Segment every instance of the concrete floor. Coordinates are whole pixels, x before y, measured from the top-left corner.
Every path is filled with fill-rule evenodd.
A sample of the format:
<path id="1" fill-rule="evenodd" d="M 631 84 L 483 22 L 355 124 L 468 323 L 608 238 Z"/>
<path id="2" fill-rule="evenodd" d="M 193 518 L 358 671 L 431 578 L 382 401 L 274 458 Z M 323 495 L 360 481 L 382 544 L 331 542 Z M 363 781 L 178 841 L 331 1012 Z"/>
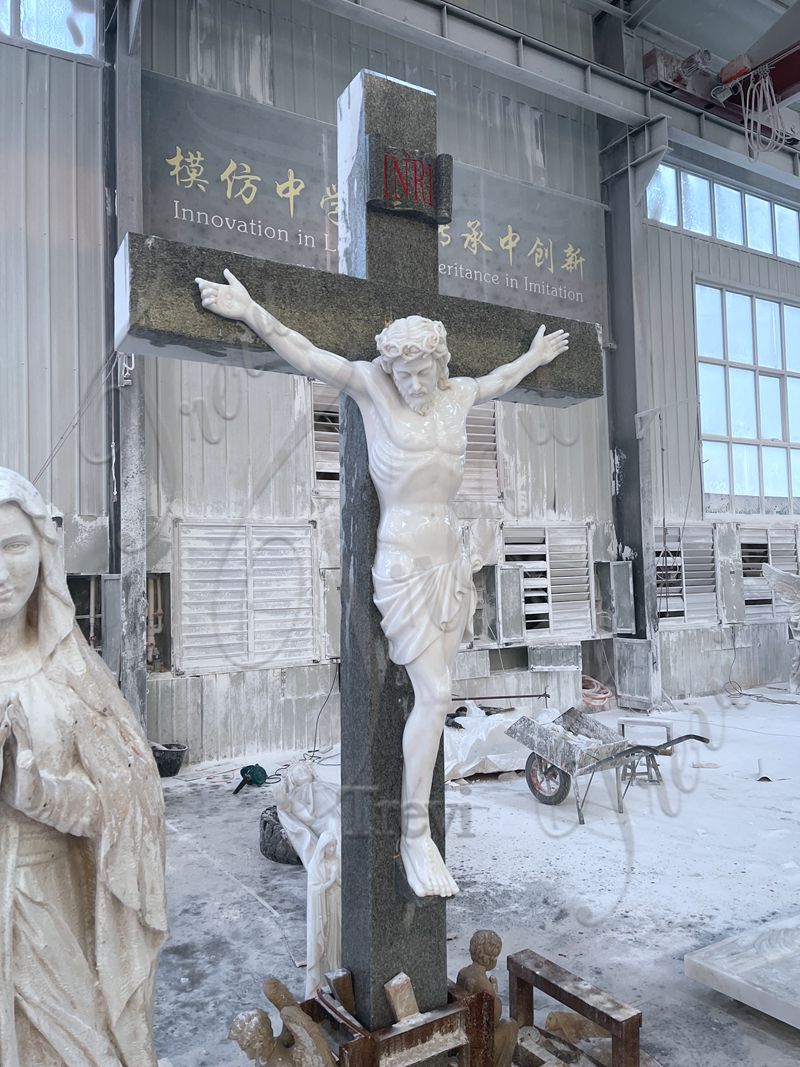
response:
<path id="1" fill-rule="evenodd" d="M 751 699 L 738 708 L 712 698 L 677 704 L 674 733 L 707 732 L 711 747 L 688 744 L 661 762 L 664 785 L 635 784 L 626 798 L 624 816 L 614 811 L 612 775 L 591 785 L 584 828 L 578 825 L 573 802 L 549 809 L 535 802 L 523 780 L 479 779 L 463 789 L 448 788 L 448 860 L 463 892 L 448 905 L 450 975 L 466 962 L 469 936 L 479 926 L 492 926 L 503 936 L 505 952 L 531 947 L 644 1011 L 642 1046 L 666 1067 L 795 1067 L 800 1061 L 800 1032 L 701 986 L 683 976 L 683 954 L 755 925 L 800 912 L 800 770 L 800 701 L 772 688 L 758 694 L 788 703 L 774 704 Z M 173 1067 L 232 1067 L 246 1062 L 226 1039 L 228 1023 L 239 1010 L 264 1005 L 260 986 L 266 974 L 275 974 L 299 995 L 303 990 L 305 873 L 263 860 L 258 849 L 259 813 L 268 802 L 267 789 L 247 788 L 234 798 L 235 767 L 193 772 L 166 783 L 168 823 L 168 876 L 172 935 L 161 956 L 156 1017 L 157 1048 Z M 758 758 L 776 781 L 756 782 Z M 258 758 L 269 770 L 286 755 Z M 613 724 L 615 713 L 600 718 Z"/>

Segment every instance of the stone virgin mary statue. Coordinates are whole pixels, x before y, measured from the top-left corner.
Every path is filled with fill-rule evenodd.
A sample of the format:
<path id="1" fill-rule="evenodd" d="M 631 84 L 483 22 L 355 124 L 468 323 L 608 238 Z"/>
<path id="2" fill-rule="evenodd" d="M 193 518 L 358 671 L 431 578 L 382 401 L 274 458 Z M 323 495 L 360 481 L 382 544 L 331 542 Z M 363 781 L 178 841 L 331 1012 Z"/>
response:
<path id="1" fill-rule="evenodd" d="M 157 771 L 140 727 L 101 659 L 89 648 L 76 624 L 53 523 L 38 490 L 20 475 L 0 467 L 0 1064 L 4 1067 L 156 1067 L 150 1023 L 157 956 L 166 933 L 163 802 Z"/>

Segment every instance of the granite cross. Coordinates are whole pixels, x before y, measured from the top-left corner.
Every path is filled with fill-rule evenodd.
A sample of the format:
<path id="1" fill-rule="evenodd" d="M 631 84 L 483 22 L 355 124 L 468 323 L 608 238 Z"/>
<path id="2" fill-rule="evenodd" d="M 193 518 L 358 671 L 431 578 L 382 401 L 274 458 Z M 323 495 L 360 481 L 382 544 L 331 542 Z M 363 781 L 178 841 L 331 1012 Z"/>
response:
<path id="1" fill-rule="evenodd" d="M 570 331 L 570 352 L 522 381 L 506 399 L 561 405 L 602 395 L 602 357 L 597 326 L 438 294 L 438 221 L 435 211 L 400 213 L 369 202 L 370 176 L 380 172 L 375 153 L 388 169 L 398 148 L 412 169 L 391 175 L 393 192 L 435 202 L 436 114 L 434 93 L 362 70 L 342 95 L 337 109 L 340 213 L 339 276 L 130 234 L 117 255 L 116 347 L 122 352 L 196 359 L 277 370 L 291 369 L 242 325 L 203 314 L 189 280 L 198 275 L 214 279 L 229 267 L 254 295 L 269 291 L 262 303 L 279 319 L 314 340 L 314 344 L 352 359 L 369 360 L 375 356 L 375 335 L 389 319 L 418 314 L 446 324 L 453 374 L 477 378 L 526 351 L 539 325 Z M 353 973 L 357 1018 L 372 1031 L 391 1023 L 384 984 L 400 972 L 410 975 L 421 1011 L 443 1007 L 447 1001 L 445 901 L 439 897 L 416 898 L 407 887 L 395 848 L 399 835 L 403 724 L 414 698 L 405 669 L 390 663 L 377 609 L 372 602 L 372 576 L 379 508 L 369 475 L 364 427 L 355 402 L 346 399 L 341 408 L 342 601 L 341 672 L 343 965 Z M 434 839 L 444 853 L 444 779 L 441 747 L 429 806 Z"/>

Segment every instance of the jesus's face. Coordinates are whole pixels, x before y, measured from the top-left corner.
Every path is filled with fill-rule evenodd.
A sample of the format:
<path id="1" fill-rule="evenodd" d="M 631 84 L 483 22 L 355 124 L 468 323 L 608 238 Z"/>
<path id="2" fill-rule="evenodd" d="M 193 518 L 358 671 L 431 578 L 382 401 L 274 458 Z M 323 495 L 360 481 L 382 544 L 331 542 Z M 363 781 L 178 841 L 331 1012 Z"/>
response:
<path id="1" fill-rule="evenodd" d="M 440 371 L 436 360 L 430 355 L 420 351 L 419 355 L 397 359 L 392 366 L 392 377 L 399 392 L 405 402 L 414 412 L 424 415 L 429 411 L 436 393 Z"/>

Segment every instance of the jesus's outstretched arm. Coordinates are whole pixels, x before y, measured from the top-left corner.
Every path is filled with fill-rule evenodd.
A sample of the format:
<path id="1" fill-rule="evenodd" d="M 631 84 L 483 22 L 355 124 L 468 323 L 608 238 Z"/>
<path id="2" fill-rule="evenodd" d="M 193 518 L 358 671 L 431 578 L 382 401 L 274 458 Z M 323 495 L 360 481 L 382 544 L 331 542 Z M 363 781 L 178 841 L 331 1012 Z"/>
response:
<path id="1" fill-rule="evenodd" d="M 561 330 L 545 336 L 545 326 L 541 325 L 528 351 L 515 360 L 496 368 L 488 374 L 477 379 L 478 390 L 474 403 L 478 403 L 499 398 L 517 386 L 524 377 L 541 366 L 549 363 L 568 348 L 568 333 Z"/>
<path id="2" fill-rule="evenodd" d="M 303 375 L 315 378 L 355 396 L 362 391 L 362 378 L 359 372 L 359 364 L 317 347 L 306 337 L 284 325 L 251 298 L 247 290 L 227 268 L 224 272 L 227 283 L 216 283 L 200 278 L 195 279 L 199 288 L 203 307 L 224 318 L 241 321 L 248 326 L 282 358 Z"/>

